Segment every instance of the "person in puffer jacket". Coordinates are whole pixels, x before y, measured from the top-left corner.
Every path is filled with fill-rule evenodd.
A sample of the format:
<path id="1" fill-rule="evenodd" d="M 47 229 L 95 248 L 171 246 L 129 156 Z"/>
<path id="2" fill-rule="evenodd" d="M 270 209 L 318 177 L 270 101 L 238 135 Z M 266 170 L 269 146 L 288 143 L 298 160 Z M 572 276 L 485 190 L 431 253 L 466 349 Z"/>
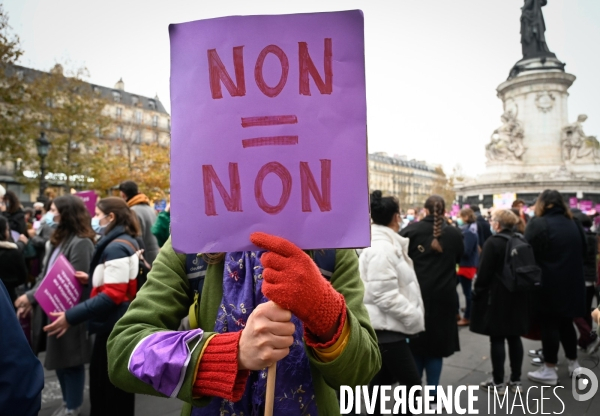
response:
<path id="1" fill-rule="evenodd" d="M 408 343 L 411 338 L 424 331 L 424 306 L 418 281 L 408 251 L 409 239 L 398 235 L 401 222 L 399 202 L 393 197 L 382 197 L 381 191 L 374 191 L 371 196 L 371 215 L 372 219 L 371 246 L 362 251 L 359 260 L 359 271 L 365 287 L 364 302 L 377 337 L 382 359 L 382 368 L 371 382 L 371 388 L 376 385 L 391 385 L 398 382 L 409 390 L 411 386 L 421 386 L 421 380 Z M 378 402 L 375 407 L 375 414 L 379 414 L 380 406 Z"/>
<path id="2" fill-rule="evenodd" d="M 77 272 L 76 276 L 81 282 L 86 284 L 91 280 L 92 286 L 90 298 L 65 312 L 52 313 L 58 319 L 44 328 L 48 333 L 60 337 L 68 330 L 70 326 L 88 322 L 88 331 L 96 335 L 90 365 L 90 399 L 91 409 L 90 416 L 133 416 L 135 412 L 135 395 L 117 388 L 110 382 L 108 374 L 107 340 L 116 323 L 126 312 L 137 291 L 137 278 L 139 271 L 139 248 L 135 238 L 141 234 L 136 216 L 121 198 L 109 197 L 98 201 L 96 208 L 96 215 L 92 220 L 92 226 L 97 233 L 102 235 L 95 248 L 90 267 L 90 278 L 87 273 Z"/>

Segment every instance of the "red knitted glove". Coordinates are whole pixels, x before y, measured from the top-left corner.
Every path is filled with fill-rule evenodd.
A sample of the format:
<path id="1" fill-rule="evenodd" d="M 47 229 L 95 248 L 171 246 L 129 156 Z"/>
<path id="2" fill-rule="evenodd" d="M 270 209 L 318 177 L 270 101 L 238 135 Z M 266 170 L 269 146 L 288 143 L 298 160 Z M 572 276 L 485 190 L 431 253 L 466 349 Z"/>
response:
<path id="1" fill-rule="evenodd" d="M 262 290 L 265 296 L 283 308 L 288 309 L 304 323 L 306 329 L 318 336 L 323 336 L 335 329 L 334 342 L 338 338 L 346 317 L 344 297 L 322 276 L 317 266 L 308 255 L 292 243 L 285 239 L 260 232 L 254 232 L 249 239 L 257 246 L 271 251 L 262 255 L 261 261 L 264 268 Z"/>

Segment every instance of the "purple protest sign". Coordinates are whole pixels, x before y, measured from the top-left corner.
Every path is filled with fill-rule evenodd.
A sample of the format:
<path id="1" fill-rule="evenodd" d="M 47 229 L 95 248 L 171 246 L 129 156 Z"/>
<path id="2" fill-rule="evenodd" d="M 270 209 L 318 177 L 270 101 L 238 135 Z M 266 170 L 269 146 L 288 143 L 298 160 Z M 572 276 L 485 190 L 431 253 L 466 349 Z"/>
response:
<path id="1" fill-rule="evenodd" d="M 74 194 L 77 196 L 81 198 L 90 214 L 93 218 L 95 215 L 95 209 L 98 197 L 96 193 L 93 191 L 84 191 Z"/>
<path id="2" fill-rule="evenodd" d="M 10 233 L 13 240 L 15 242 L 19 241 L 20 236 L 19 232 L 12 230 L 10 230 Z"/>
<path id="3" fill-rule="evenodd" d="M 569 198 L 569 204 L 570 208 L 577 208 L 578 206 L 578 198 L 574 197 L 570 197 L 572 198 Z"/>
<path id="4" fill-rule="evenodd" d="M 251 232 L 260 231 L 285 237 L 303 249 L 321 248 L 364 247 L 370 244 L 366 133 L 366 104 L 364 58 L 364 21 L 362 11 L 355 10 L 343 12 L 285 15 L 227 17 L 170 25 L 172 130 L 171 153 L 171 228 L 174 248 L 181 252 L 211 252 L 256 250 L 249 240 Z"/>
<path id="5" fill-rule="evenodd" d="M 60 254 L 44 278 L 37 290 L 34 296 L 39 304 L 51 320 L 55 319 L 49 315 L 52 312 L 60 312 L 65 311 L 77 304 L 82 293 L 82 286 L 75 277 L 75 271 L 73 267 L 64 255 Z"/>
<path id="6" fill-rule="evenodd" d="M 586 213 L 592 209 L 593 205 L 593 201 L 589 200 L 582 200 L 581 202 L 580 200 L 580 205 L 579 207 L 583 213 Z"/>

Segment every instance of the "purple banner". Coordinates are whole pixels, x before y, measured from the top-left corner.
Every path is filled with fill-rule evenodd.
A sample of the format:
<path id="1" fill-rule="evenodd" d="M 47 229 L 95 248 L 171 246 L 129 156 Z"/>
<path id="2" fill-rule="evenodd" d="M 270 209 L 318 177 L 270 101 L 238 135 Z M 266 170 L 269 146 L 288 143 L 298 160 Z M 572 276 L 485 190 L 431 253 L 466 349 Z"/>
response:
<path id="1" fill-rule="evenodd" d="M 83 201 L 91 216 L 94 217 L 95 215 L 95 209 L 98 197 L 96 193 L 93 191 L 83 191 L 75 194 L 76 196 L 80 197 Z"/>
<path id="2" fill-rule="evenodd" d="M 574 197 L 570 197 L 572 198 L 569 198 L 569 204 L 570 208 L 577 208 L 578 206 L 578 198 Z"/>
<path id="3" fill-rule="evenodd" d="M 581 200 L 580 203 L 579 208 L 580 208 L 582 212 L 586 213 L 592 209 L 593 205 L 593 201 L 589 200 Z"/>
<path id="4" fill-rule="evenodd" d="M 248 240 L 252 232 L 261 231 L 285 237 L 303 249 L 320 248 L 364 247 L 370 245 L 366 125 L 366 102 L 364 60 L 364 20 L 361 10 L 308 14 L 228 17 L 170 25 L 172 132 L 171 150 L 172 234 L 174 249 L 186 253 L 258 250 Z"/>
<path id="5" fill-rule="evenodd" d="M 82 285 L 75 277 L 75 270 L 65 256 L 60 254 L 57 259 L 44 278 L 37 290 L 34 296 L 39 304 L 51 320 L 55 319 L 49 315 L 52 312 L 60 312 L 65 311 L 76 305 L 79 300 L 82 293 Z"/>

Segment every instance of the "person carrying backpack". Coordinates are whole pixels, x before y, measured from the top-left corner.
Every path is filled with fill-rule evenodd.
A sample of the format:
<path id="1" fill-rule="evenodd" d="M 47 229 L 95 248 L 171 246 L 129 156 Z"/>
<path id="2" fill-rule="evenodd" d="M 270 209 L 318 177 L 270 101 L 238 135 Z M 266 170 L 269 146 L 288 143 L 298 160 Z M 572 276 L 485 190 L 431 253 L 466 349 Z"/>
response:
<path id="1" fill-rule="evenodd" d="M 318 251 L 307 253 L 283 238 L 256 232 L 249 237 L 252 243 L 263 250 L 207 254 L 177 254 L 169 239 L 161 249 L 144 286 L 124 316 L 117 323 L 108 340 L 108 365 L 111 382 L 127 391 L 158 396 L 176 397 L 185 402 L 182 415 L 263 414 L 265 403 L 267 368 L 277 362 L 274 409 L 276 415 L 339 415 L 340 409 L 336 393 L 341 385 L 366 385 L 381 367 L 381 358 L 376 337 L 363 302 L 364 291 L 358 270 L 358 259 L 354 250 L 336 250 L 334 271 L 321 271 L 313 259 Z M 177 331 L 181 322 L 188 315 L 190 330 Z M 192 281 L 203 277 L 202 289 L 192 287 Z M 189 259 L 192 267 L 185 267 Z"/>
<path id="2" fill-rule="evenodd" d="M 522 342 L 520 336 L 525 334 L 529 331 L 531 315 L 529 306 L 530 292 L 524 291 L 510 290 L 504 282 L 504 273 L 506 262 L 507 251 L 511 238 L 515 236 L 513 229 L 519 221 L 518 217 L 509 210 L 498 210 L 492 216 L 492 228 L 496 234 L 486 241 L 481 254 L 477 278 L 475 280 L 472 295 L 472 312 L 470 326 L 472 332 L 489 336 L 493 376 L 480 384 L 481 388 L 486 390 L 495 387 L 498 394 L 504 394 L 508 387 L 513 393 L 521 389 L 521 371 L 524 354 Z M 504 366 L 506 353 L 504 344 L 508 342 L 511 373 L 508 381 L 505 385 L 504 372 Z"/>
<path id="3" fill-rule="evenodd" d="M 89 333 L 96 334 L 90 364 L 90 392 L 91 416 L 133 416 L 135 412 L 135 395 L 115 387 L 109 380 L 106 345 L 109 335 L 118 319 L 124 314 L 137 292 L 137 278 L 139 274 L 138 246 L 135 237 L 140 235 L 139 225 L 135 215 L 121 198 L 110 197 L 99 200 L 96 207 L 96 215 L 92 220 L 93 228 L 102 235 L 96 246 L 93 254 L 89 273 L 77 272 L 76 277 L 85 284 L 91 283 L 92 287 L 90 298 L 78 304 L 65 312 L 52 313 L 57 319 L 43 329 L 50 335 L 55 335 L 59 338 L 70 331 L 69 327 L 88 322 Z"/>
<path id="4" fill-rule="evenodd" d="M 577 338 L 572 319 L 584 316 L 590 312 L 585 310 L 584 257 L 588 251 L 585 234 L 580 223 L 574 220 L 571 212 L 562 195 L 557 190 L 545 190 L 540 195 L 535 205 L 535 217 L 527 224 L 525 237 L 533 249 L 536 261 L 542 270 L 542 285 L 539 298 L 539 308 L 544 364 L 539 370 L 527 373 L 529 379 L 543 384 L 556 385 L 558 381 L 556 366 L 558 358 L 559 343 L 563 345 L 568 363 L 569 377 L 580 366 L 577 360 Z"/>

